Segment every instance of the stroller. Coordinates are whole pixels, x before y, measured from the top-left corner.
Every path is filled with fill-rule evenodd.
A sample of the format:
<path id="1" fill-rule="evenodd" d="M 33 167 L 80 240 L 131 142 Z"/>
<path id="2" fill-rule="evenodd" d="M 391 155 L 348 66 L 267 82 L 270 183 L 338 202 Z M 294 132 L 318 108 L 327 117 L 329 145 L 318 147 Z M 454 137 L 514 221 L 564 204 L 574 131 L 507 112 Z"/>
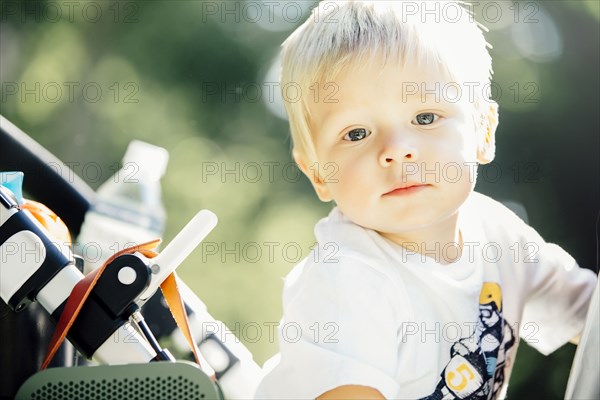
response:
<path id="1" fill-rule="evenodd" d="M 57 246 L 39 220 L 7 187 L 0 186 L 0 240 L 2 285 L 0 307 L 0 341 L 4 344 L 0 356 L 0 398 L 54 399 L 65 398 L 215 398 L 248 398 L 253 396 L 262 371 L 253 361 L 250 353 L 238 341 L 226 342 L 216 335 L 214 326 L 227 330 L 223 323 L 212 319 L 201 300 L 171 273 L 216 225 L 216 216 L 207 210 L 200 211 L 160 253 L 153 252 L 149 246 L 140 245 L 119 253 L 107 261 L 101 274 L 82 275 L 82 265 L 66 246 Z M 0 171 L 21 171 L 25 173 L 25 191 L 28 196 L 45 204 L 57 214 L 72 234 L 79 234 L 87 210 L 94 204 L 95 192 L 73 173 L 67 181 L 52 165 L 64 165 L 51 154 L 5 118 L 0 117 Z M 175 359 L 168 350 L 160 347 L 159 340 L 176 329 L 177 324 L 181 326 L 198 364 Z M 211 323 L 212 330 L 190 329 L 186 313 L 193 319 Z M 181 295 L 165 294 L 176 321 L 169 314 L 157 290 L 159 286 L 165 291 L 180 291 Z M 99 364 L 92 366 L 75 356 L 79 353 Z M 69 326 L 68 341 L 60 344 L 68 330 L 61 331 L 65 320 Z M 43 357 L 50 342 L 54 358 Z M 58 323 L 56 330 L 63 337 L 56 340 L 53 321 Z M 149 326 L 159 326 L 159 334 L 153 333 Z M 39 372 L 40 365 L 54 367 Z M 171 279 L 171 289 L 164 286 Z"/>

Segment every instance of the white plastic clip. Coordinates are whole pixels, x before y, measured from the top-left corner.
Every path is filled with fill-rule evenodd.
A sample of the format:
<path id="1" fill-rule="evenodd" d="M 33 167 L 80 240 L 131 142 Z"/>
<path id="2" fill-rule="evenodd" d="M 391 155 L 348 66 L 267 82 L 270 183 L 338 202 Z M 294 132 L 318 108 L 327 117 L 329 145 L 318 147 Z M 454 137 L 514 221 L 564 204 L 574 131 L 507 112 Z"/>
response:
<path id="1" fill-rule="evenodd" d="M 152 274 L 150 284 L 139 297 L 138 304 L 143 303 L 154 294 L 161 284 L 191 253 L 206 237 L 214 228 L 217 224 L 218 220 L 217 216 L 212 212 L 208 210 L 200 210 L 164 249 L 154 258 L 148 259 L 138 253 L 135 254 L 145 260 L 148 265 L 151 265 Z"/>

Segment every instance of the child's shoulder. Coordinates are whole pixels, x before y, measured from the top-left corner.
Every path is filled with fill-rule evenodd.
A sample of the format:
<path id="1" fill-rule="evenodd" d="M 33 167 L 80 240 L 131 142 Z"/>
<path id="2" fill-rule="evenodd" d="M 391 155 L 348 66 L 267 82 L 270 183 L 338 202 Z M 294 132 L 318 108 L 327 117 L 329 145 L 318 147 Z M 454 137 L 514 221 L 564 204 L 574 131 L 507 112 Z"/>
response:
<path id="1" fill-rule="evenodd" d="M 285 287 L 294 286 L 314 285 L 336 287 L 344 286 L 357 288 L 367 286 L 380 287 L 389 283 L 393 276 L 384 263 L 378 262 L 378 258 L 369 253 L 358 253 L 355 248 L 351 251 L 339 247 L 331 241 L 324 245 L 318 244 L 312 252 L 289 272 L 285 279 Z"/>
<path id="2" fill-rule="evenodd" d="M 465 203 L 466 206 L 472 209 L 483 212 L 486 211 L 490 211 L 497 212 L 501 214 L 501 216 L 511 215 L 512 217 L 516 217 L 515 213 L 509 208 L 501 202 L 481 193 L 473 191 Z"/>
<path id="3" fill-rule="evenodd" d="M 319 287 L 324 290 L 342 287 L 360 289 L 367 287 L 376 287 L 381 288 L 394 285 L 398 278 L 389 260 L 389 256 L 381 245 L 382 238 L 376 232 L 353 223 L 335 207 L 327 217 L 320 220 L 315 227 L 315 234 L 317 242 L 311 252 L 286 275 L 284 288 L 288 289 L 302 287 Z"/>
<path id="4" fill-rule="evenodd" d="M 284 312 L 288 317 L 297 320 L 304 315 L 310 315 L 314 320 L 318 316 L 328 316 L 327 322 L 333 318 L 352 318 L 371 313 L 376 309 L 378 313 L 389 313 L 388 320 L 399 320 L 411 317 L 410 299 L 406 296 L 406 290 L 401 279 L 390 271 L 385 265 L 374 262 L 372 258 L 360 257 L 348 252 L 337 254 L 327 260 L 313 253 L 296 265 L 285 278 L 282 297 Z"/>
<path id="5" fill-rule="evenodd" d="M 524 221 L 522 217 L 526 218 L 526 211 L 520 204 L 508 201 L 503 203 L 483 194 L 476 192 L 472 192 L 469 198 L 465 203 L 463 207 L 465 218 L 483 228 L 484 234 L 491 240 L 505 240 L 518 241 L 527 240 L 539 241 L 541 238 L 534 228 Z"/>
<path id="6" fill-rule="evenodd" d="M 382 247 L 382 240 L 379 234 L 373 230 L 361 226 L 353 222 L 340 211 L 338 207 L 334 207 L 327 217 L 322 219 L 316 224 L 314 232 L 318 243 L 312 256 L 316 264 L 338 264 L 341 260 L 345 264 L 355 265 L 359 270 L 361 266 L 376 267 L 384 262 L 386 258 L 386 253 Z"/>
<path id="7" fill-rule="evenodd" d="M 508 202 L 505 204 L 488 196 L 478 192 L 472 192 L 464 205 L 464 209 L 471 217 L 478 218 L 485 222 L 486 221 L 498 224 L 498 225 L 513 224 L 526 224 L 520 216 L 515 213 L 514 207 L 507 206 Z"/>

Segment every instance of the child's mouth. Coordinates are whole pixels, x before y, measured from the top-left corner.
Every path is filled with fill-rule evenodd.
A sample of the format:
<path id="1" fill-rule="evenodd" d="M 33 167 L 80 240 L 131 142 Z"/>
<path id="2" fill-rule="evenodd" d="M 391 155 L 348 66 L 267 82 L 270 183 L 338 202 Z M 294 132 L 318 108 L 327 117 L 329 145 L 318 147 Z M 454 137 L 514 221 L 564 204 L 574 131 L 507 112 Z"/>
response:
<path id="1" fill-rule="evenodd" d="M 399 187 L 388 192 L 383 195 L 384 196 L 401 196 L 413 194 L 417 193 L 432 185 L 426 184 L 410 184 L 408 185 L 403 187 Z"/>

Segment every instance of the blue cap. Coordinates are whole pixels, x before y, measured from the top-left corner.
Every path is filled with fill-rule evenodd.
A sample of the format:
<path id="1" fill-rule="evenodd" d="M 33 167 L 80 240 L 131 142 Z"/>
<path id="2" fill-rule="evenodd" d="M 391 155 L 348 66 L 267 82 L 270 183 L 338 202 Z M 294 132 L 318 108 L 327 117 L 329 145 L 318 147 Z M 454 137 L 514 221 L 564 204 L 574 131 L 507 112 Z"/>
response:
<path id="1" fill-rule="evenodd" d="M 15 196 L 19 204 L 23 204 L 23 199 L 22 188 L 24 176 L 24 173 L 19 171 L 14 171 L 10 172 L 0 172 L 0 184 L 10 190 Z"/>

